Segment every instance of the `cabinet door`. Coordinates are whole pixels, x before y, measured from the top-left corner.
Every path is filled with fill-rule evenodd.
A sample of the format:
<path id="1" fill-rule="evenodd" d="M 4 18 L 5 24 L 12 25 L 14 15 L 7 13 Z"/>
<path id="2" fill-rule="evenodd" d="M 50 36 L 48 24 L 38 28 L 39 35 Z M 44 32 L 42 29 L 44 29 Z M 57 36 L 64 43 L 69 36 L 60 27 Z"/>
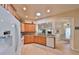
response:
<path id="1" fill-rule="evenodd" d="M 39 37 L 39 41 L 38 39 L 39 44 L 46 45 L 46 38 L 44 37 Z"/>
<path id="2" fill-rule="evenodd" d="M 25 24 L 25 31 L 28 32 L 35 32 L 35 24 Z"/>
<path id="3" fill-rule="evenodd" d="M 38 44 L 39 42 L 39 36 L 34 36 L 35 41 L 34 42 Z"/>
<path id="4" fill-rule="evenodd" d="M 36 31 L 36 27 L 34 23 L 32 26 L 32 32 L 35 32 Z"/>
<path id="5" fill-rule="evenodd" d="M 29 24 L 25 24 L 24 26 L 25 28 L 25 32 L 29 32 L 30 28 Z"/>
<path id="6" fill-rule="evenodd" d="M 35 43 L 39 44 L 46 45 L 46 41 L 45 37 L 37 36 L 35 36 Z"/>
<path id="7" fill-rule="evenodd" d="M 35 25 L 36 24 L 30 24 L 29 27 L 29 32 L 35 32 L 35 28 L 36 30 Z"/>
<path id="8" fill-rule="evenodd" d="M 33 43 L 34 43 L 34 37 L 30 35 L 26 35 L 25 37 L 24 35 L 24 44 Z"/>

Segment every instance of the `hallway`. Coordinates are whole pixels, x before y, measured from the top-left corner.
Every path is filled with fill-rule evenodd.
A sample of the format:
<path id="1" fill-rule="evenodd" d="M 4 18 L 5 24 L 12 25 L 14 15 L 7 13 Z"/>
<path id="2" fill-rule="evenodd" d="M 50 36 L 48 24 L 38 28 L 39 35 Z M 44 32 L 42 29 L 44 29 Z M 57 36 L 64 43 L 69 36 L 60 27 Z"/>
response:
<path id="1" fill-rule="evenodd" d="M 60 41 L 62 40 L 58 41 L 57 40 L 56 46 L 57 48 L 56 49 L 61 51 L 63 54 L 68 55 L 79 55 L 79 52 L 75 51 L 74 51 L 70 48 L 70 44 L 69 44 L 65 41 Z"/>

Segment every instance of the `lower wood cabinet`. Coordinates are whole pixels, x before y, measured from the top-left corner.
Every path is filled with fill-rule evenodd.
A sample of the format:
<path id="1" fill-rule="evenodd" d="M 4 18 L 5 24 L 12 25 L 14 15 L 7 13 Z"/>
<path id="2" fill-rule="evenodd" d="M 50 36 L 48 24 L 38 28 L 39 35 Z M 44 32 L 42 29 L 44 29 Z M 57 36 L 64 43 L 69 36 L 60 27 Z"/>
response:
<path id="1" fill-rule="evenodd" d="M 46 45 L 46 38 L 42 36 L 35 36 L 35 43 L 39 44 Z"/>
<path id="2" fill-rule="evenodd" d="M 25 35 L 24 38 L 24 44 L 37 43 L 37 44 L 46 45 L 46 37 L 42 36 L 38 36 L 30 35 Z"/>
<path id="3" fill-rule="evenodd" d="M 34 36 L 29 35 L 31 36 L 27 35 L 25 35 L 24 38 L 24 44 L 33 43 L 34 43 Z"/>

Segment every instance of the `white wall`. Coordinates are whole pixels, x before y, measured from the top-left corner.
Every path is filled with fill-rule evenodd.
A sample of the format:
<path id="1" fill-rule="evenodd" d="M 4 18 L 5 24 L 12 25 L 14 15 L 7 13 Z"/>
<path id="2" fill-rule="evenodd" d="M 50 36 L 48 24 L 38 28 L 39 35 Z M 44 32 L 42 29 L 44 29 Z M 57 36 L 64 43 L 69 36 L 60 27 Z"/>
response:
<path id="1" fill-rule="evenodd" d="M 52 28 L 53 26 L 52 34 L 55 34 L 53 32 L 53 29 L 55 33 L 55 20 L 52 18 L 46 18 L 44 19 L 43 19 L 35 21 L 36 27 L 36 31 L 38 34 L 38 24 L 48 23 L 52 23 Z"/>

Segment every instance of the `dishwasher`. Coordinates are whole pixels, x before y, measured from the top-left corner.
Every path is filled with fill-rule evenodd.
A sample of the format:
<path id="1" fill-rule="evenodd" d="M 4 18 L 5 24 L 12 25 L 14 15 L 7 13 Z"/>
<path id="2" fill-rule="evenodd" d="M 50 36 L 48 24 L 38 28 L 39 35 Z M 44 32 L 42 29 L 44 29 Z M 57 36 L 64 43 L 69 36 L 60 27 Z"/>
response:
<path id="1" fill-rule="evenodd" d="M 46 39 L 46 46 L 50 47 L 51 48 L 55 48 L 55 35 L 48 35 Z"/>

